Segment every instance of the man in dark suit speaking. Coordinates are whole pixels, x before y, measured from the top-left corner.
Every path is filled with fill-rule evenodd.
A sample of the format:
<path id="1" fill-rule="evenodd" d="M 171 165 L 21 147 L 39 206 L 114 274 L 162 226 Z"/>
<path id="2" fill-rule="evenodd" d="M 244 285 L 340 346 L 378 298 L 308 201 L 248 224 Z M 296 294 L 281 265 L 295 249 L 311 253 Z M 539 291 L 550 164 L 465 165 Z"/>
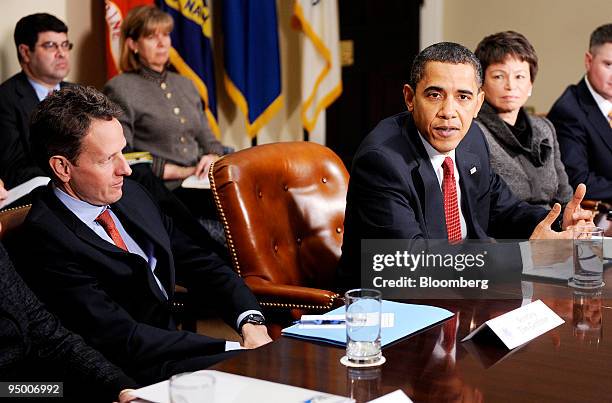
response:
<path id="1" fill-rule="evenodd" d="M 202 308 L 212 308 L 243 335 L 245 348 L 255 348 L 270 341 L 257 301 L 240 277 L 220 258 L 185 235 L 161 212 L 149 194 L 137 183 L 125 178 L 132 171 L 120 151 L 126 146 L 122 128 L 116 117 L 121 113 L 118 107 L 93 88 L 71 86 L 48 95 L 33 114 L 31 128 L 32 152 L 39 165 L 53 180 L 48 188 L 40 188 L 33 197 L 34 202 L 24 224 L 24 243 L 36 246 L 36 250 L 18 254 L 17 265 L 30 285 L 70 329 L 80 334 L 114 363 L 142 383 L 158 381 L 176 373 L 201 369 L 231 355 L 226 341 L 178 330 L 170 309 L 176 283 L 186 287 Z"/>
<path id="2" fill-rule="evenodd" d="M 562 158 L 571 186 L 583 182 L 589 187 L 586 197 L 599 200 L 612 201 L 612 24 L 606 24 L 599 27 L 591 34 L 589 50 L 585 55 L 586 74 L 578 84 L 569 86 L 551 108 L 548 117 L 554 125 L 556 130 Z"/>
<path id="3" fill-rule="evenodd" d="M 482 70 L 479 61 L 466 47 L 453 43 L 438 43 L 423 50 L 414 60 L 409 84 L 404 86 L 404 97 L 408 111 L 383 120 L 363 141 L 354 157 L 347 197 L 343 251 L 339 274 L 339 286 L 355 285 L 355 273 L 360 268 L 361 239 L 448 239 L 453 244 L 465 239 L 487 239 L 494 237 L 513 239 L 530 238 L 546 239 L 572 236 L 565 228 L 581 220 L 590 218 L 590 212 L 580 211 L 580 204 L 585 192 L 584 184 L 578 187 L 574 196 L 564 211 L 562 222 L 556 224 L 566 231 L 558 232 L 551 229 L 562 208 L 557 203 L 548 214 L 544 209 L 522 202 L 515 197 L 503 181 L 490 167 L 488 146 L 482 133 L 472 121 L 482 105 L 484 94 L 481 90 Z"/>

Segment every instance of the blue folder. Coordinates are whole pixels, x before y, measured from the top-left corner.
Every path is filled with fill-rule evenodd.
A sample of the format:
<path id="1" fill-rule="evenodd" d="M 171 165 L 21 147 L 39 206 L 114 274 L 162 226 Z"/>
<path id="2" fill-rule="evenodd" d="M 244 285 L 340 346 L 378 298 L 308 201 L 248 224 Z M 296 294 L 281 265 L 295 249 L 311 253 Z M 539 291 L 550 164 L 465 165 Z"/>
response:
<path id="1" fill-rule="evenodd" d="M 381 328 L 381 343 L 383 347 L 403 338 L 409 336 L 443 321 L 453 316 L 453 313 L 445 309 L 437 307 L 425 305 L 408 304 L 382 300 L 382 313 L 394 313 L 394 327 Z M 282 335 L 301 339 L 319 341 L 329 343 L 340 346 L 346 346 L 346 328 L 336 328 L 300 329 L 298 323 L 282 330 Z M 339 307 L 325 314 L 326 315 L 341 315 L 345 313 L 345 307 Z"/>

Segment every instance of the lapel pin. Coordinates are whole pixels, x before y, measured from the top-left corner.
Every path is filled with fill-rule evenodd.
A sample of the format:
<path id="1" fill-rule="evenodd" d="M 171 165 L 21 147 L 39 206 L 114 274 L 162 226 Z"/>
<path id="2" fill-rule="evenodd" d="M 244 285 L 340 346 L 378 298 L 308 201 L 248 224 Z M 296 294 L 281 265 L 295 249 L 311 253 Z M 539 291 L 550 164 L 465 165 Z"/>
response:
<path id="1" fill-rule="evenodd" d="M 477 171 L 476 167 L 472 167 L 470 170 L 470 174 L 472 175 L 473 174 Z"/>

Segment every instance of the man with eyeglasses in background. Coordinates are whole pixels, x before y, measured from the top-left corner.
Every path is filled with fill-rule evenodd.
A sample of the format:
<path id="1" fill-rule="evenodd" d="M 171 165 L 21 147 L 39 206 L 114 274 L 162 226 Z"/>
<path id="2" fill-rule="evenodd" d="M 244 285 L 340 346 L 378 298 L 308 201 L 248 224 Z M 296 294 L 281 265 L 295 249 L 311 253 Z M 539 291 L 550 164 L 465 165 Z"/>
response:
<path id="1" fill-rule="evenodd" d="M 9 189 L 34 177 L 45 175 L 32 159 L 30 152 L 29 123 L 31 114 L 37 104 L 51 92 L 69 84 L 63 81 L 70 71 L 70 51 L 74 45 L 67 39 L 68 28 L 65 23 L 54 16 L 46 13 L 36 13 L 21 18 L 15 26 L 14 39 L 18 57 L 22 70 L 0 85 L 0 177 L 4 182 L 5 187 Z"/>

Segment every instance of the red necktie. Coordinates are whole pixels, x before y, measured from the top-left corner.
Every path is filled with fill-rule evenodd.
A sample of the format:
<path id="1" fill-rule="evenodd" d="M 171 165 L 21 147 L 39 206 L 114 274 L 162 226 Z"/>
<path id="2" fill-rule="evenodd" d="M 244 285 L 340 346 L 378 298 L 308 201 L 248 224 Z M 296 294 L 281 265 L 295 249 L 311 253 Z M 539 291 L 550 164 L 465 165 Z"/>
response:
<path id="1" fill-rule="evenodd" d="M 124 251 L 128 251 L 127 247 L 124 242 L 110 214 L 108 209 L 107 209 L 97 217 L 95 221 L 101 225 L 112 240 L 116 246 L 124 250 Z"/>
<path id="2" fill-rule="evenodd" d="M 443 179 L 442 184 L 444 199 L 444 207 L 448 239 L 452 243 L 456 243 L 461 241 L 461 229 L 456 184 L 454 176 L 454 171 L 453 162 L 450 157 L 446 157 L 442 165 L 443 169 Z"/>

